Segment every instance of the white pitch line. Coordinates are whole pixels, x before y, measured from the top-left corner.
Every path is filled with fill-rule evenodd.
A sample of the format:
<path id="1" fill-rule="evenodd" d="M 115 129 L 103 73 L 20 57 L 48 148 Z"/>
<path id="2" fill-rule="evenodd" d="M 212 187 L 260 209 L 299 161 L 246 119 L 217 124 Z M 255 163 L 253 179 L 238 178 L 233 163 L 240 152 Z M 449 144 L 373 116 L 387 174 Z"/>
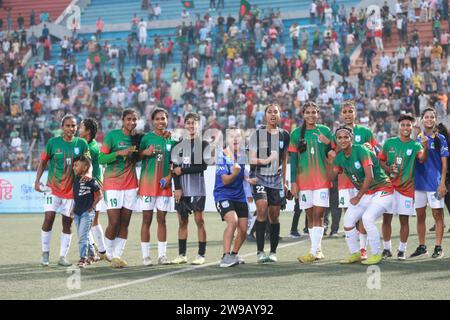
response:
<path id="1" fill-rule="evenodd" d="M 55 298 L 49 300 L 65 300 L 77 298 L 95 294 L 102 292 L 143 283 L 178 274 L 188 272 L 194 270 L 211 266 L 218 265 L 219 261 L 208 263 L 200 266 L 190 267 L 154 276 L 132 281 L 110 286 L 87 291 Z M 298 241 L 283 245 L 278 247 L 278 249 L 281 249 L 295 245 L 296 245 L 308 239 L 308 238 Z M 246 257 L 256 254 L 253 252 L 241 256 Z"/>

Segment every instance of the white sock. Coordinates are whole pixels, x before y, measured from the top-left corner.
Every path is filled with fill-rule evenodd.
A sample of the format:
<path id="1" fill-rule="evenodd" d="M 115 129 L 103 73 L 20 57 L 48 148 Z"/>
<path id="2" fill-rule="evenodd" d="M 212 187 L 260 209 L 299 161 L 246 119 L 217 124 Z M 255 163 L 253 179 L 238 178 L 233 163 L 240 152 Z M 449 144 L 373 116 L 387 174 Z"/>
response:
<path id="1" fill-rule="evenodd" d="M 367 249 L 367 234 L 365 234 L 359 233 L 359 241 L 360 249 Z"/>
<path id="2" fill-rule="evenodd" d="M 99 224 L 95 226 L 93 226 L 91 230 L 98 248 L 99 252 L 105 252 L 106 250 L 105 246 L 104 233 L 101 225 Z"/>
<path id="3" fill-rule="evenodd" d="M 387 241 L 384 241 L 384 248 L 385 250 L 389 250 L 390 251 L 392 247 L 391 240 Z"/>
<path id="4" fill-rule="evenodd" d="M 358 241 L 358 234 L 359 234 L 355 227 L 349 231 L 345 230 L 345 237 L 348 248 L 351 254 L 353 254 L 359 251 L 360 247 Z"/>
<path id="5" fill-rule="evenodd" d="M 162 242 L 158 241 L 158 257 L 166 256 L 167 242 Z"/>
<path id="6" fill-rule="evenodd" d="M 147 258 L 148 256 L 149 258 L 149 252 L 150 246 L 149 242 L 141 242 L 141 250 L 143 259 Z"/>
<path id="7" fill-rule="evenodd" d="M 50 231 L 46 232 L 41 230 L 41 239 L 42 251 L 45 252 L 49 252 L 50 250 L 50 246 L 52 234 L 52 231 Z"/>
<path id="8" fill-rule="evenodd" d="M 381 243 L 380 234 L 376 226 L 374 225 L 367 225 L 366 228 L 368 237 L 368 241 L 369 243 L 372 255 L 377 255 L 381 254 Z"/>
<path id="9" fill-rule="evenodd" d="M 308 228 L 308 233 L 310 240 L 311 242 L 312 240 L 312 238 L 313 228 Z"/>
<path id="10" fill-rule="evenodd" d="M 115 257 L 119 258 L 122 256 L 126 243 L 127 239 L 125 239 L 117 237 L 114 242 L 115 247 L 114 252 L 115 250 Z"/>
<path id="11" fill-rule="evenodd" d="M 407 247 L 407 243 L 405 242 L 400 242 L 399 247 L 399 251 L 406 252 Z"/>
<path id="12" fill-rule="evenodd" d="M 111 240 L 106 237 L 105 238 L 105 248 L 107 257 L 110 259 L 114 258 L 114 240 Z"/>
<path id="13" fill-rule="evenodd" d="M 312 228 L 311 243 L 311 254 L 316 255 L 321 243 L 321 241 L 323 234 L 323 228 L 321 227 L 314 227 Z"/>
<path id="14" fill-rule="evenodd" d="M 61 233 L 60 240 L 61 240 L 60 253 L 60 257 L 66 257 L 70 247 L 72 235 L 73 234 L 69 234 Z"/>

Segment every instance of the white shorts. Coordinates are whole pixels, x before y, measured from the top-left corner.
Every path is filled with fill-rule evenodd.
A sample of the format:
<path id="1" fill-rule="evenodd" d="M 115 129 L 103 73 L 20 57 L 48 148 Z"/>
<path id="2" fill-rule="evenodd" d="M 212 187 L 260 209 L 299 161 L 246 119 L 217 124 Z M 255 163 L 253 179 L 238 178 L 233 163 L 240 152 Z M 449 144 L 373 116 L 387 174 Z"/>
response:
<path id="1" fill-rule="evenodd" d="M 163 196 L 154 197 L 150 196 L 140 196 L 139 198 L 139 202 L 141 211 L 152 211 L 156 208 L 158 211 L 162 211 L 166 212 L 171 211 L 171 197 Z"/>
<path id="2" fill-rule="evenodd" d="M 329 189 L 325 188 L 324 189 L 312 190 L 304 190 L 299 192 L 299 199 L 300 209 L 305 210 L 313 207 L 313 206 L 329 208 Z"/>
<path id="3" fill-rule="evenodd" d="M 125 208 L 131 210 L 136 210 L 137 198 L 137 189 L 132 189 L 128 190 L 106 190 L 104 194 L 104 200 L 106 204 L 106 209 L 118 209 Z"/>
<path id="4" fill-rule="evenodd" d="M 348 208 L 350 205 L 350 199 L 351 199 L 357 195 L 358 191 L 356 188 L 351 188 L 353 189 L 342 189 L 338 190 L 339 194 L 338 205 L 339 208 Z"/>
<path id="5" fill-rule="evenodd" d="M 74 200 L 72 199 L 64 199 L 50 193 L 45 193 L 44 200 L 44 212 L 58 212 L 67 217 L 70 217 L 70 214 L 74 204 Z"/>
<path id="6" fill-rule="evenodd" d="M 410 197 L 405 196 L 401 194 L 397 191 L 394 191 L 392 210 L 390 213 L 397 215 L 416 216 L 416 212 L 414 206 L 414 199 Z"/>
<path id="7" fill-rule="evenodd" d="M 99 202 L 98 202 L 96 206 L 95 211 L 100 212 L 105 212 L 106 210 L 106 204 L 103 197 L 102 197 Z"/>
<path id="8" fill-rule="evenodd" d="M 394 197 L 394 193 L 388 193 L 384 191 L 379 191 L 372 195 L 371 203 L 375 203 L 385 208 L 385 212 L 392 212 Z"/>
<path id="9" fill-rule="evenodd" d="M 440 209 L 444 208 L 445 204 L 445 202 L 444 197 L 439 200 L 434 196 L 435 192 L 415 191 L 415 208 L 423 208 L 427 206 L 428 203 L 432 209 Z"/>

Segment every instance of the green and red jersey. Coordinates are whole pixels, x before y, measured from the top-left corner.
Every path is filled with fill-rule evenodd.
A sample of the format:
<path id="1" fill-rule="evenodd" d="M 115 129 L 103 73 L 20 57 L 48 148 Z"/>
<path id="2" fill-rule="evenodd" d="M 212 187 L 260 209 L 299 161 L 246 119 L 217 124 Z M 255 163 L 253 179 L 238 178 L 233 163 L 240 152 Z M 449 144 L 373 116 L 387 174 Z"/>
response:
<path id="1" fill-rule="evenodd" d="M 102 186 L 103 176 L 100 164 L 99 163 L 99 157 L 100 151 L 99 146 L 96 140 L 94 139 L 90 141 L 88 145 L 91 158 L 92 162 L 92 174 L 94 179 L 96 180 L 100 187 Z"/>
<path id="2" fill-rule="evenodd" d="M 353 143 L 355 145 L 362 145 L 368 142 L 373 148 L 378 144 L 373 135 L 372 131 L 366 127 L 359 125 L 355 125 L 353 129 L 354 138 Z M 354 188 L 352 181 L 342 174 L 338 176 L 338 190 L 346 189 L 350 189 Z M 332 144 L 333 150 L 336 146 L 336 137 L 337 136 L 333 135 L 333 142 Z"/>
<path id="3" fill-rule="evenodd" d="M 351 154 L 347 157 L 342 149 L 338 152 L 333 163 L 335 173 L 344 173 L 353 183 L 356 188 L 360 190 L 363 184 L 365 177 L 364 168 L 370 166 L 372 167 L 374 178 L 366 194 L 373 194 L 379 191 L 382 191 L 392 193 L 393 187 L 391 182 L 386 174 L 382 169 L 374 153 L 371 152 L 363 146 L 359 145 L 353 145 Z"/>
<path id="4" fill-rule="evenodd" d="M 167 139 L 152 132 L 148 132 L 141 140 L 139 149 L 142 151 L 152 146 L 156 154 L 152 156 L 144 156 L 143 155 L 138 194 L 141 196 L 165 196 L 172 197 L 172 188 L 162 189 L 160 185 L 160 180 L 164 177 L 168 176 L 170 171 L 171 151 L 176 142 L 172 138 Z"/>
<path id="5" fill-rule="evenodd" d="M 398 165 L 398 172 L 391 175 L 391 179 L 395 190 L 397 190 L 402 195 L 413 198 L 414 196 L 414 176 L 416 159 L 423 154 L 423 146 L 419 143 L 413 140 L 406 142 L 401 141 L 399 137 L 394 137 L 387 140 L 378 156 L 380 160 L 385 161 L 388 166 L 394 164 Z"/>
<path id="6" fill-rule="evenodd" d="M 330 129 L 323 125 L 317 124 L 314 129 L 305 130 L 305 134 L 304 139 L 307 144 L 306 151 L 300 154 L 298 150 L 301 132 L 301 127 L 294 129 L 291 133 L 291 137 L 288 151 L 294 153 L 295 151 L 298 155 L 298 164 L 291 163 L 291 165 L 297 165 L 297 176 L 296 180 L 299 190 L 316 190 L 324 188 L 330 188 L 331 185 L 327 178 L 326 171 L 326 159 L 328 152 L 331 148 L 331 144 L 327 145 L 320 141 L 318 137 L 321 134 L 331 140 L 332 136 Z"/>
<path id="7" fill-rule="evenodd" d="M 45 150 L 41 155 L 41 160 L 45 161 L 49 161 L 48 172 L 47 186 L 51 188 L 53 195 L 66 199 L 73 199 L 73 181 L 74 177 L 73 166 L 73 162 L 74 158 L 83 155 L 89 156 L 89 148 L 87 142 L 83 139 L 75 136 L 70 142 L 66 141 L 61 137 L 54 137 L 47 142 Z"/>
<path id="8" fill-rule="evenodd" d="M 118 156 L 116 160 L 110 163 L 107 163 L 104 171 L 103 190 L 128 190 L 137 188 L 138 186 L 135 163 L 130 157 Z M 105 137 L 100 152 L 104 154 L 109 154 L 132 147 L 132 141 L 130 136 L 124 134 L 120 128 L 109 132 Z"/>

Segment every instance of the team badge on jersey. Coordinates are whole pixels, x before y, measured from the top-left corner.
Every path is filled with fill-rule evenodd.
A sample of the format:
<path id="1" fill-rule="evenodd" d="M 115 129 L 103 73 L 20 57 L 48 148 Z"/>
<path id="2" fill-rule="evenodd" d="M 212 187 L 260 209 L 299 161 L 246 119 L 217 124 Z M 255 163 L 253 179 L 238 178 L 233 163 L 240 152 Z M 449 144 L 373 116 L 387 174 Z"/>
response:
<path id="1" fill-rule="evenodd" d="M 407 149 L 406 155 L 407 154 L 409 156 L 411 156 L 412 152 L 412 149 Z"/>
<path id="2" fill-rule="evenodd" d="M 166 148 L 168 152 L 169 151 L 170 153 L 171 149 L 171 144 L 166 144 Z"/>
<path id="3" fill-rule="evenodd" d="M 360 169 L 361 167 L 361 165 L 359 161 L 356 161 L 354 164 L 354 165 L 356 169 Z"/>
<path id="4" fill-rule="evenodd" d="M 361 142 L 361 136 L 359 135 L 355 135 L 355 142 L 359 142 L 357 143 Z"/>
<path id="5" fill-rule="evenodd" d="M 79 155 L 80 151 L 81 150 L 77 147 L 75 147 L 74 150 L 75 155 Z"/>

